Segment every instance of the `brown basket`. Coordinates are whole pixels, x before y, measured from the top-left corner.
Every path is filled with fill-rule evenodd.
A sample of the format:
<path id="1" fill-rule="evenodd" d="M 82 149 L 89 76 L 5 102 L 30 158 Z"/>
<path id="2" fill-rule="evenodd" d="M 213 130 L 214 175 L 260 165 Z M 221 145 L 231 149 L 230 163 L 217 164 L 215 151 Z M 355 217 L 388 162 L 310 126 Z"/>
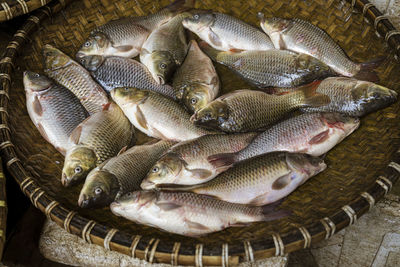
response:
<path id="1" fill-rule="evenodd" d="M 6 21 L 18 16 L 31 12 L 39 8 L 48 4 L 51 0 L 6 0 L 8 1 L 1 0 L 0 3 L 0 22 Z"/>
<path id="2" fill-rule="evenodd" d="M 0 265 L 3 253 L 5 243 L 6 239 L 6 230 L 7 214 L 7 210 L 6 189 L 6 178 L 4 174 L 1 159 L 0 160 Z"/>
<path id="3" fill-rule="evenodd" d="M 51 43 L 73 56 L 91 29 L 112 19 L 128 15 L 142 15 L 155 12 L 169 1 L 107 1 L 87 0 L 73 2 L 60 14 L 54 15 L 52 21 L 44 19 L 62 8 L 60 2 L 54 1 L 45 9 L 38 10 L 15 35 L 7 48 L 5 56 L 0 62 L 0 149 L 8 168 L 32 203 L 54 221 L 68 231 L 82 237 L 85 241 L 103 246 L 109 249 L 153 262 L 193 265 L 234 265 L 240 262 L 284 254 L 309 246 L 313 243 L 326 239 L 347 226 L 352 224 L 388 192 L 399 177 L 400 167 L 400 131 L 399 102 L 386 109 L 364 117 L 358 130 L 327 155 L 328 170 L 311 179 L 285 199 L 282 207 L 293 211 L 293 215 L 283 220 L 267 223 L 255 223 L 245 228 L 231 228 L 199 238 L 189 238 L 163 232 L 153 228 L 135 224 L 124 219 L 112 216 L 108 208 L 100 210 L 86 210 L 77 208 L 76 202 L 80 187 L 69 189 L 63 188 L 60 183 L 60 170 L 63 158 L 48 144 L 44 141 L 29 119 L 26 109 L 21 70 L 42 71 L 40 48 L 46 43 Z M 302 0 L 286 1 L 275 0 L 221 1 L 198 1 L 198 8 L 211 9 L 233 15 L 253 24 L 257 23 L 256 15 L 259 10 L 269 15 L 307 19 L 327 31 L 345 50 L 355 60 L 364 61 L 387 54 L 387 59 L 378 70 L 382 85 L 400 92 L 400 66 L 394 58 L 400 56 L 400 34 L 387 19 L 368 1 L 348 1 L 330 0 L 306 1 Z M 249 86 L 225 68 L 218 65 L 217 69 L 223 84 L 224 92 Z M 21 49 L 29 37 L 32 41 L 31 46 Z M 40 23 L 42 29 L 34 33 Z M 354 5 L 359 12 L 353 12 Z"/>

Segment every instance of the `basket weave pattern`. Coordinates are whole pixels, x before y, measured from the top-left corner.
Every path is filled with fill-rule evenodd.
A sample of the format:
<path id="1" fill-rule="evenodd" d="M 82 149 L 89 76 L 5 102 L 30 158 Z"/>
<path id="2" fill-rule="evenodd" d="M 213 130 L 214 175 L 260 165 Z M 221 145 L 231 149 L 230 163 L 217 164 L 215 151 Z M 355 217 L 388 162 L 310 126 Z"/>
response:
<path id="1" fill-rule="evenodd" d="M 329 168 L 326 172 L 313 178 L 288 197 L 283 203 L 283 207 L 294 211 L 293 216 L 275 223 L 256 223 L 244 228 L 233 228 L 196 239 L 169 234 L 149 227 L 134 224 L 110 215 L 108 210 L 77 210 L 76 203 L 79 187 L 65 190 L 59 182 L 62 158 L 51 146 L 44 142 L 30 121 L 25 108 L 25 99 L 19 70 L 15 70 L 15 75 L 11 76 L 14 66 L 41 72 L 43 68 L 40 50 L 44 44 L 51 43 L 70 55 L 74 54 L 91 29 L 112 19 L 128 15 L 143 15 L 154 12 L 166 5 L 167 1 L 105 1 L 86 0 L 73 2 L 60 14 L 53 17 L 53 21 L 43 21 L 40 31 L 32 35 L 40 22 L 63 7 L 64 2 L 53 1 L 47 8 L 38 10 L 16 34 L 7 49 L 5 57 L 0 61 L 0 147 L 10 171 L 19 183 L 22 190 L 39 209 L 69 232 L 79 235 L 88 242 L 150 261 L 178 264 L 213 265 L 228 265 L 275 255 L 280 255 L 302 248 L 326 238 L 354 222 L 388 192 L 399 176 L 400 166 L 400 156 L 397 150 L 400 146 L 399 113 L 399 103 L 362 119 L 360 129 L 329 153 L 326 159 Z M 375 7 L 366 1 L 292 1 L 288 2 L 275 0 L 261 1 L 215 1 L 208 0 L 200 2 L 198 8 L 208 8 L 233 15 L 253 24 L 257 24 L 256 13 L 261 10 L 268 15 L 287 17 L 298 17 L 309 20 L 325 30 L 337 41 L 354 60 L 363 61 L 385 54 L 389 57 L 378 70 L 383 85 L 395 90 L 400 91 L 400 67 L 394 56 L 400 56 L 400 35 L 391 24 Z M 217 66 L 225 92 L 248 86 L 221 66 Z M 30 37 L 32 42 L 29 48 L 25 49 L 17 62 L 17 53 Z M 354 4 L 359 13 L 353 14 Z"/>

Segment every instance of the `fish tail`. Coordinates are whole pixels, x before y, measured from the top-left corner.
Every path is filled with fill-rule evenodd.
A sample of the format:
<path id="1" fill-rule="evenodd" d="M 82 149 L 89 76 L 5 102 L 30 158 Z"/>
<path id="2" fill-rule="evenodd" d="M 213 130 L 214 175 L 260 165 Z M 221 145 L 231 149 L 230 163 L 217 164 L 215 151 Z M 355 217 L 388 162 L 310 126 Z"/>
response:
<path id="1" fill-rule="evenodd" d="M 206 43 L 207 42 L 201 41 L 199 44 L 199 46 L 203 52 L 205 52 L 209 57 L 215 61 L 216 61 L 218 56 L 218 55 L 222 52 L 216 49 L 215 49 Z"/>
<path id="2" fill-rule="evenodd" d="M 195 4 L 195 0 L 177 0 L 164 8 L 167 9 L 172 13 L 175 15 L 189 10 L 194 8 Z"/>
<path id="3" fill-rule="evenodd" d="M 289 216 L 293 213 L 291 211 L 282 209 L 280 210 L 275 210 L 282 204 L 283 200 L 279 200 L 271 204 L 265 205 L 261 207 L 262 217 L 263 215 L 262 220 L 265 221 L 271 221 L 281 219 Z"/>
<path id="4" fill-rule="evenodd" d="M 229 167 L 234 164 L 237 160 L 237 153 L 222 153 L 218 154 L 212 155 L 207 158 L 208 162 L 215 168 L 217 169 L 223 167 Z"/>
<path id="5" fill-rule="evenodd" d="M 300 106 L 303 107 L 318 107 L 326 105 L 330 103 L 330 99 L 329 96 L 322 94 L 316 92 L 317 89 L 321 81 L 316 81 L 311 83 L 304 86 L 298 88 L 293 94 L 301 94 L 303 99 L 302 100 Z M 286 95 L 290 97 L 291 93 Z"/>
<path id="6" fill-rule="evenodd" d="M 379 67 L 384 61 L 387 58 L 384 56 L 385 57 L 380 57 L 368 62 L 362 63 L 360 65 L 360 70 L 355 76 L 354 74 L 354 78 L 361 80 L 369 81 L 374 82 L 378 82 L 379 78 L 377 74 L 374 70 L 375 69 Z"/>

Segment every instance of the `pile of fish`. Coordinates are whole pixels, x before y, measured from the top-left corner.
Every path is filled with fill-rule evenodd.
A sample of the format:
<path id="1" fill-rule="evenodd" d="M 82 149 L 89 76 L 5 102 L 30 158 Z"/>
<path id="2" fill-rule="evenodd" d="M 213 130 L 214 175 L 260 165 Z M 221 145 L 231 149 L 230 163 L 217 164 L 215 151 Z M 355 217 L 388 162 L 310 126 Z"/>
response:
<path id="1" fill-rule="evenodd" d="M 44 75 L 28 71 L 24 73 L 27 109 L 31 119 L 43 137 L 66 157 L 60 179 L 63 186 L 72 186 L 84 182 L 77 204 L 83 208 L 100 208 L 110 206 L 112 212 L 135 222 L 159 228 L 169 232 L 190 236 L 199 236 L 233 226 L 243 226 L 253 222 L 276 220 L 289 215 L 291 211 L 278 208 L 281 200 L 309 179 L 327 168 L 322 157 L 331 149 L 358 128 L 361 117 L 396 102 L 397 92 L 374 83 L 379 78 L 373 69 L 379 66 L 381 59 L 366 63 L 354 63 L 329 35 L 309 22 L 298 19 L 267 18 L 259 12 L 261 30 L 229 15 L 207 10 L 194 9 L 194 2 L 190 0 L 178 0 L 154 14 L 142 17 L 128 17 L 109 22 L 93 30 L 76 55 L 76 61 L 50 44 L 43 47 L 43 55 L 45 66 Z M 225 65 L 234 72 L 259 88 L 238 90 L 220 96 L 221 84 L 213 62 Z M 136 145 L 135 131 L 140 131 L 156 140 L 140 145 Z M 140 62 L 132 58 L 139 56 Z"/>

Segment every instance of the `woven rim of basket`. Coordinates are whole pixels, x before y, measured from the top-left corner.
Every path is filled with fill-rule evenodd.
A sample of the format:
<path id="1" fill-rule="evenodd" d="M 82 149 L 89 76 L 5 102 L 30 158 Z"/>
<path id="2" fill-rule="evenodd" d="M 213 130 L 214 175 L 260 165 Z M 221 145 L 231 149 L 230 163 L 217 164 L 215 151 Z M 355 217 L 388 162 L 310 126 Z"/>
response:
<path id="1" fill-rule="evenodd" d="M 8 3 L 4 1 L 0 4 L 0 22 L 10 20 L 13 18 L 30 12 L 48 4 L 51 0 L 13 0 L 12 2 L 8 1 Z"/>
<path id="2" fill-rule="evenodd" d="M 369 189 L 330 216 L 323 218 L 309 225 L 294 228 L 291 232 L 283 234 L 275 233 L 259 241 L 247 241 L 231 244 L 225 243 L 218 247 L 210 247 L 194 243 L 189 247 L 184 247 L 178 242 L 163 240 L 153 237 L 136 235 L 131 236 L 114 228 L 110 228 L 81 216 L 75 211 L 69 210 L 48 195 L 35 181 L 24 168 L 16 154 L 15 147 L 11 140 L 11 133 L 8 122 L 9 91 L 11 87 L 14 64 L 18 53 L 26 42 L 29 35 L 34 32 L 42 21 L 65 7 L 71 0 L 57 0 L 42 8 L 35 11 L 15 34 L 12 40 L 6 48 L 5 55 L 0 61 L 0 150 L 7 167 L 18 183 L 23 193 L 29 197 L 34 206 L 41 210 L 49 218 L 68 231 L 83 238 L 86 242 L 100 245 L 108 249 L 152 262 L 200 266 L 207 265 L 220 265 L 225 266 L 232 265 L 245 261 L 251 261 L 272 256 L 281 256 L 293 251 L 303 248 L 308 248 L 313 243 L 326 239 L 347 226 L 351 225 L 361 216 L 372 208 L 374 204 L 389 192 L 400 175 L 400 149 L 393 155 L 391 161 Z M 395 57 L 400 57 L 400 33 L 391 23 L 373 4 L 363 0 L 347 0 L 354 7 L 358 8 L 368 20 L 373 22 L 377 34 L 383 37 L 390 47 L 395 50 Z M 162 242 L 164 246 L 157 246 Z"/>

